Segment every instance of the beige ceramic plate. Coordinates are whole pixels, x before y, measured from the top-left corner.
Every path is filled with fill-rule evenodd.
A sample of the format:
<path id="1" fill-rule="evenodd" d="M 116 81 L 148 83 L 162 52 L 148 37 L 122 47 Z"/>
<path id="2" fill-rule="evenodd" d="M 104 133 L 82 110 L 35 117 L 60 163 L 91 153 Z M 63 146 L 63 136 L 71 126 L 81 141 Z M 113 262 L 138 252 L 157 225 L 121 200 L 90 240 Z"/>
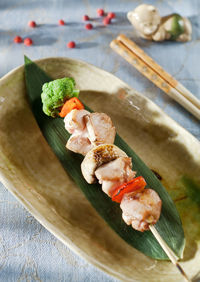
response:
<path id="1" fill-rule="evenodd" d="M 68 176 L 44 139 L 38 127 L 27 102 L 24 78 L 24 68 L 20 67 L 7 75 L 0 80 L 0 166 L 1 180 L 4 184 L 36 218 L 43 225 L 65 244 L 77 253 L 98 267 L 117 278 L 127 281 L 182 281 L 181 277 L 174 266 L 168 262 L 161 262 L 150 259 L 127 244 L 111 230 L 90 204 Z M 132 89 L 116 77 L 102 70 L 83 62 L 64 58 L 49 58 L 36 62 L 53 78 L 71 76 L 75 78 L 78 86 L 81 90 L 81 99 L 89 105 L 93 110 L 106 112 L 110 115 L 119 133 L 147 164 L 150 168 L 155 170 L 162 176 L 164 185 L 169 189 L 172 196 L 175 200 L 182 218 L 187 241 L 182 265 L 190 276 L 194 276 L 200 269 L 200 220 L 199 209 L 196 204 L 186 197 L 184 191 L 178 183 L 181 176 L 186 173 L 190 176 L 196 178 L 200 178 L 200 144 L 196 139 L 167 116 L 153 103 Z"/>

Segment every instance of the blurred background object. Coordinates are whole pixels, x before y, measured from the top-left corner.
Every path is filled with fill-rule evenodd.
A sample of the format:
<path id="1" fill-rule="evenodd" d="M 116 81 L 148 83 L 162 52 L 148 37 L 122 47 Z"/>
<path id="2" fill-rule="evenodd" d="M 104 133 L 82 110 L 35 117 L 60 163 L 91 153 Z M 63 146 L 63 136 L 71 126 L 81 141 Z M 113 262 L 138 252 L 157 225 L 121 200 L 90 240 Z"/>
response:
<path id="1" fill-rule="evenodd" d="M 128 12 L 127 17 L 138 33 L 139 36 L 148 40 L 158 41 L 162 41 L 166 40 L 184 42 L 190 41 L 192 36 L 192 27 L 190 22 L 187 17 L 182 17 L 178 12 L 168 15 L 161 17 L 158 10 L 155 6 L 145 4 L 141 4 L 132 11 Z"/>

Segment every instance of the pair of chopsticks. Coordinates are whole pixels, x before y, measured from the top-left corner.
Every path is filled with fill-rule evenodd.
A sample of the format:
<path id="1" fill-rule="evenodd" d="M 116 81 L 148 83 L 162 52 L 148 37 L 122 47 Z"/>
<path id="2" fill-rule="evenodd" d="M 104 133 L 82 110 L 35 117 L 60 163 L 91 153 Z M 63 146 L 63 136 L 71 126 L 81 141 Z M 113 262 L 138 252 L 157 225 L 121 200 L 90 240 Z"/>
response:
<path id="1" fill-rule="evenodd" d="M 180 83 L 175 79 L 168 73 L 150 57 L 138 46 L 132 41 L 124 35 L 122 34 L 110 43 L 110 47 L 132 65 L 141 73 L 151 81 L 173 99 L 183 106 L 186 109 L 198 119 L 200 120 L 200 101 L 187 89 Z"/>

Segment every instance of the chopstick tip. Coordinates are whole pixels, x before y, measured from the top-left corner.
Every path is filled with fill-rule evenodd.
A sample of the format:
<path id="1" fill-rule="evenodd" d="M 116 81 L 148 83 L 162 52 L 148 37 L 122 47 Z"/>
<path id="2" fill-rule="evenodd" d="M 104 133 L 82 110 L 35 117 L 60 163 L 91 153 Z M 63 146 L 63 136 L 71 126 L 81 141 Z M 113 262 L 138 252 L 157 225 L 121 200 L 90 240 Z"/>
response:
<path id="1" fill-rule="evenodd" d="M 116 46 L 116 44 L 117 46 L 119 41 L 117 39 L 113 39 L 110 43 L 109 45 L 113 50 Z"/>

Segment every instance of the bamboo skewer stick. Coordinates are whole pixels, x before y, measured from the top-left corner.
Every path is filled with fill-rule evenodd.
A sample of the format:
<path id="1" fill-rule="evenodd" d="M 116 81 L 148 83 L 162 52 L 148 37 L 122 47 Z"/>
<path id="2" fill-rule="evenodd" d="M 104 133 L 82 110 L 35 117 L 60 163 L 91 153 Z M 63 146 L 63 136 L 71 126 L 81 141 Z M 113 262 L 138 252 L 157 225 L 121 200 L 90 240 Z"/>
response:
<path id="1" fill-rule="evenodd" d="M 162 238 L 156 229 L 155 226 L 151 225 L 150 226 L 150 230 L 153 234 L 159 243 L 162 248 L 165 252 L 171 261 L 177 268 L 181 274 L 185 279 L 186 281 L 191 282 L 191 281 L 186 274 L 178 262 L 178 258 L 174 252 L 173 252 Z"/>
<path id="2" fill-rule="evenodd" d="M 150 80 L 173 99 L 175 100 L 185 108 L 191 113 L 198 119 L 200 120 L 200 101 L 188 90 L 184 86 L 174 79 L 171 75 L 164 71 L 161 67 L 133 42 L 129 39 L 123 35 L 119 35 L 117 39 L 113 40 L 110 45 L 111 48 L 120 55 L 132 65 L 140 72 Z"/>

